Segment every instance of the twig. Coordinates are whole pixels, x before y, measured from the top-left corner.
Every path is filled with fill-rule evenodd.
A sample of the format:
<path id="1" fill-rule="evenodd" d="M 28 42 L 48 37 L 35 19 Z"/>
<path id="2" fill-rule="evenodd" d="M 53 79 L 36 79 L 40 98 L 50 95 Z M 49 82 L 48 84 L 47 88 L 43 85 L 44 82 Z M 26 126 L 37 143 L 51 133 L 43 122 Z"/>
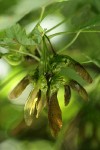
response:
<path id="1" fill-rule="evenodd" d="M 39 61 L 41 60 L 37 57 L 29 53 L 24 52 L 15 50 L 14 49 L 10 49 L 11 51 L 16 52 L 22 54 L 27 55 L 33 58 L 38 61 Z"/>
<path id="2" fill-rule="evenodd" d="M 50 29 L 45 32 L 47 33 L 51 31 L 56 28 L 68 20 L 65 19 Z"/>
<path id="3" fill-rule="evenodd" d="M 39 20 L 39 23 L 42 21 L 44 12 L 45 11 L 45 7 L 42 7 L 42 9 Z"/>
<path id="4" fill-rule="evenodd" d="M 53 53 L 55 56 L 56 53 L 50 41 L 50 40 L 46 34 L 45 36 L 47 39 L 51 47 Z"/>
<path id="5" fill-rule="evenodd" d="M 62 49 L 57 53 L 59 53 L 63 52 L 63 51 L 72 45 L 78 37 L 81 32 L 81 30 L 79 30 L 75 36 L 71 41 L 72 42 L 70 42 Z"/>

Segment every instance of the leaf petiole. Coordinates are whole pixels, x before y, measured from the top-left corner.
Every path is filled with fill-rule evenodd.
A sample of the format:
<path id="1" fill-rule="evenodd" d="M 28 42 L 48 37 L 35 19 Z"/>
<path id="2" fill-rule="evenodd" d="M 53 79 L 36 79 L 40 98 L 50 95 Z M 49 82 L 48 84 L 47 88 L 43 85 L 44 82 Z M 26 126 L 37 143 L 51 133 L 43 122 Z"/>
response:
<path id="1" fill-rule="evenodd" d="M 81 32 L 81 30 L 79 30 L 72 40 L 63 48 L 57 53 L 59 53 L 63 52 L 63 51 L 72 45 L 76 40 Z"/>
<path id="2" fill-rule="evenodd" d="M 39 20 L 39 22 L 40 24 L 43 18 L 43 16 L 45 9 L 45 7 L 42 7 L 42 9 Z"/>
<path id="3" fill-rule="evenodd" d="M 32 54 L 21 51 L 13 50 L 15 49 L 10 49 L 11 51 L 16 52 L 22 54 L 27 55 L 33 58 L 38 61 L 40 61 L 40 59 L 36 56 L 35 56 Z"/>

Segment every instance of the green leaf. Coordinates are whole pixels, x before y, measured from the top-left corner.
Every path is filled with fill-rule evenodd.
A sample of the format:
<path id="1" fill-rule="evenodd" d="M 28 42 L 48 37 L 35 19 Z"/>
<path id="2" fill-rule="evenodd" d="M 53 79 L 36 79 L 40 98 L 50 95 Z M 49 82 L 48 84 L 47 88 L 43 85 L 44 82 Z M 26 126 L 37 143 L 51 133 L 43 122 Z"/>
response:
<path id="1" fill-rule="evenodd" d="M 20 53 L 14 52 L 16 53 L 5 53 L 3 57 L 10 65 L 14 66 L 18 65 L 22 62 L 23 58 L 22 55 L 18 54 Z M 2 55 L 3 55 L 3 54 L 2 53 Z"/>
<path id="2" fill-rule="evenodd" d="M 55 0 L 58 2 L 68 1 L 70 0 Z"/>
<path id="3" fill-rule="evenodd" d="M 19 21 L 26 15 L 30 13 L 30 12 L 43 7 L 55 2 L 55 0 L 44 0 L 40 1 L 34 0 L 35 1 L 30 0 L 26 1 L 28 0 L 16 0 L 16 2 L 15 2 L 8 0 L 6 2 L 4 1 L 1 2 L 0 0 L 0 11 L 1 9 L 0 18 L 0 29 L 6 29 L 6 28 L 11 26 L 18 22 Z M 33 21 L 33 16 L 31 20 Z"/>
<path id="4" fill-rule="evenodd" d="M 0 57 L 1 59 L 3 55 L 0 51 Z"/>
<path id="5" fill-rule="evenodd" d="M 40 25 L 38 23 L 36 26 L 32 31 L 30 35 L 31 38 L 38 44 L 40 44 L 42 40 L 43 34 L 44 36 L 44 31 Z"/>
<path id="6" fill-rule="evenodd" d="M 81 28 L 85 29 L 83 28 L 87 28 L 87 29 L 92 27 L 95 26 L 99 26 L 100 24 L 100 18 L 99 20 L 100 16 L 100 15 L 98 15 L 94 17 L 88 21 L 84 24 L 83 25 Z"/>
<path id="7" fill-rule="evenodd" d="M 29 45 L 35 45 L 35 43 L 32 39 L 27 36 L 29 35 L 26 35 L 26 33 L 24 29 L 18 24 L 15 25 L 10 28 L 9 28 L 5 31 L 5 35 L 4 42 L 9 45 L 10 44 L 16 44 L 28 46 Z"/>

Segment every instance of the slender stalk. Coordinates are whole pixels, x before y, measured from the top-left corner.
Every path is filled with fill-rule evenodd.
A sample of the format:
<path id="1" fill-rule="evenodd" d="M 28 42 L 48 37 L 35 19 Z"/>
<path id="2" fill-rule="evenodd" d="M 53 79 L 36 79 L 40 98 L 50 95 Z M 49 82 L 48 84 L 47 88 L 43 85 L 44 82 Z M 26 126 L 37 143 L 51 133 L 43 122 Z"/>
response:
<path id="1" fill-rule="evenodd" d="M 38 46 L 36 46 L 36 48 L 40 56 L 41 56 L 41 52 Z"/>
<path id="2" fill-rule="evenodd" d="M 24 52 L 15 50 L 14 49 L 10 49 L 11 51 L 16 52 L 22 54 L 27 55 L 33 58 L 38 61 L 39 61 L 41 60 L 37 57 L 29 53 Z"/>
<path id="3" fill-rule="evenodd" d="M 47 39 L 51 47 L 53 53 L 55 56 L 56 53 L 50 41 L 50 40 L 46 34 L 45 36 Z"/>
<path id="4" fill-rule="evenodd" d="M 67 32 L 61 32 L 55 33 L 53 34 L 48 36 L 49 39 L 50 37 L 50 39 L 56 36 L 62 35 L 65 34 L 71 34 L 75 32 L 69 32 L 65 31 Z"/>
<path id="5" fill-rule="evenodd" d="M 44 74 L 46 72 L 47 68 L 47 57 L 48 57 L 46 52 L 47 46 L 45 41 L 45 37 L 43 35 L 43 57 L 44 69 Z"/>
<path id="6" fill-rule="evenodd" d="M 62 49 L 57 53 L 59 53 L 63 52 L 63 51 L 72 45 L 78 37 L 81 32 L 81 30 L 79 30 L 75 36 L 71 41 L 72 42 L 70 42 Z"/>
<path id="7" fill-rule="evenodd" d="M 45 32 L 47 33 L 51 31 L 56 28 L 68 20 L 65 19 L 50 29 Z"/>
<path id="8" fill-rule="evenodd" d="M 42 7 L 42 9 L 39 20 L 39 23 L 42 21 L 44 12 L 45 11 L 45 7 Z"/>
<path id="9" fill-rule="evenodd" d="M 85 61 L 80 64 L 87 64 L 92 63 L 92 60 L 88 60 L 90 61 Z"/>
<path id="10" fill-rule="evenodd" d="M 56 36 L 57 36 L 65 34 L 71 34 L 79 32 L 77 31 L 68 31 L 64 32 L 59 32 L 48 36 L 49 39 L 50 37 L 50 39 Z M 81 33 L 100 33 L 100 31 L 96 30 L 81 30 Z"/>

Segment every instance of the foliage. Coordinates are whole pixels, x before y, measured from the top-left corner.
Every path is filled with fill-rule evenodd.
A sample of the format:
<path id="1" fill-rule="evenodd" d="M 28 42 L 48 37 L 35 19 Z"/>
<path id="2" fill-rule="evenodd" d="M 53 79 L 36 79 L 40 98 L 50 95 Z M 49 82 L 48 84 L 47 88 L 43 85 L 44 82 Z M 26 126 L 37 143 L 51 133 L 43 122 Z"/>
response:
<path id="1" fill-rule="evenodd" d="M 81 111 L 85 110 L 87 104 L 81 109 L 82 105 L 77 100 L 80 98 L 72 92 L 71 89 L 76 90 L 82 98 L 86 100 L 88 99 L 88 94 L 83 86 L 87 83 L 85 82 L 91 83 L 93 78 L 95 83 L 96 78 L 98 78 L 100 70 L 99 43 L 99 13 L 100 11 L 98 6 L 100 5 L 99 1 L 97 0 L 94 2 L 91 0 L 89 2 L 80 0 L 77 0 L 77 2 L 69 1 L 57 1 L 57 0 L 49 2 L 48 0 L 43 0 L 43 2 L 34 1 L 35 6 L 32 1 L 19 1 L 15 0 L 17 1 L 10 4 L 9 10 L 4 13 L 2 12 L 1 16 L 3 15 L 5 22 L 7 22 L 5 26 L 2 26 L 2 20 L 0 26 L 1 30 L 0 35 L 0 45 L 6 52 L 0 51 L 0 58 L 3 59 L 12 66 L 12 70 L 15 68 L 16 71 L 19 67 L 24 74 L 17 83 L 17 84 L 9 95 L 9 99 L 14 99 L 20 96 L 25 90 L 27 86 L 31 84 L 33 86 L 26 101 L 24 109 L 24 115 L 25 121 L 27 125 L 31 125 L 30 129 L 40 114 L 42 119 L 41 111 L 47 113 L 52 135 L 57 136 L 59 131 L 62 126 L 62 120 L 63 122 L 63 129 L 65 128 L 66 131 L 64 135 L 62 139 L 66 139 L 67 133 L 70 135 L 70 129 L 73 129 L 73 133 L 77 132 L 75 129 L 76 125 L 75 122 L 78 122 L 79 116 L 77 114 L 81 114 Z M 62 15 L 64 19 L 59 23 L 49 29 L 45 29 L 42 27 L 42 23 L 49 14 L 58 15 L 58 16 Z M 51 34 L 49 33 L 63 24 L 67 25 L 65 31 L 60 31 L 56 33 Z M 31 32 L 27 32 L 26 28 L 29 24 L 33 22 L 33 17 L 35 22 L 38 19 L 37 23 Z M 27 129 L 26 125 L 21 121 L 17 118 L 19 125 L 14 128 L 19 130 L 17 134 L 19 134 L 20 128 L 23 125 L 25 130 Z M 53 44 L 52 39 L 63 34 L 61 41 Z M 6 83 L 8 83 L 10 78 L 8 76 L 8 81 L 1 81 L 0 87 L 3 88 Z M 71 112 L 76 106 L 74 102 L 75 100 L 77 104 L 77 109 L 74 114 L 74 110 L 70 118 L 70 110 Z M 89 94 L 91 93 L 92 85 L 86 87 Z M 14 13 L 13 18 L 10 22 L 8 20 L 11 15 L 10 11 Z M 66 148 L 69 144 L 68 142 L 66 146 L 64 146 L 64 140 L 62 143 L 63 149 L 67 149 Z M 65 99 L 64 100 L 65 105 L 68 105 L 65 110 L 63 103 L 61 99 Z M 72 149 L 76 148 L 74 145 L 75 140 L 72 140 Z M 59 91 L 63 89 L 62 95 L 60 100 Z M 76 120 L 71 123 L 72 115 Z M 84 135 L 80 142 L 83 146 Z M 87 70 L 89 70 L 92 76 L 92 79 L 91 77 Z M 63 134 L 58 137 L 57 144 L 60 138 Z M 68 122 L 68 126 L 66 130 L 66 122 Z M 28 7 L 23 7 L 23 11 L 21 8 L 22 5 Z M 66 116 L 66 112 L 68 109 L 68 116 Z M 40 5 L 43 8 L 40 11 Z M 89 99 L 94 97 L 89 96 Z M 87 103 L 91 106 L 90 102 Z M 99 83 L 97 80 L 97 86 Z M 61 115 L 61 109 L 63 113 Z M 67 143 L 69 140 L 67 137 Z M 82 147 L 80 145 L 80 150 Z M 44 111 L 42 110 L 44 107 Z M 74 117 L 77 115 L 78 117 Z M 62 119 L 62 115 L 64 119 Z M 81 117 L 79 125 L 81 121 Z"/>
<path id="2" fill-rule="evenodd" d="M 29 35 L 26 35 L 26 34 L 25 30 L 20 27 L 20 25 L 16 25 L 6 30 L 1 38 L 1 46 L 5 48 L 7 48 L 8 52 L 1 55 L 11 64 L 13 65 L 16 60 L 16 65 L 20 64 L 22 61 L 25 65 L 24 61 L 28 61 L 27 59 L 29 56 L 30 60 L 35 60 L 37 61 L 31 64 L 30 73 L 28 70 L 27 76 L 22 79 L 21 81 L 14 89 L 10 94 L 9 98 L 12 99 L 17 98 L 27 86 L 28 84 L 33 83 L 33 88 L 25 105 L 24 111 L 25 109 L 24 117 L 27 124 L 27 125 L 31 125 L 32 124 L 33 116 L 35 115 L 37 119 L 39 117 L 38 116 L 44 105 L 47 105 L 48 109 L 48 117 L 50 126 L 52 130 L 52 133 L 55 137 L 58 133 L 58 132 L 62 126 L 62 122 L 61 111 L 59 106 L 57 97 L 57 93 L 61 85 L 65 85 L 65 101 L 66 105 L 69 98 L 69 96 L 67 100 L 67 93 L 69 94 L 70 87 L 75 90 L 86 100 L 88 99 L 87 93 L 83 87 L 77 82 L 71 79 L 66 78 L 61 74 L 62 70 L 61 71 L 62 68 L 66 69 L 68 67 L 74 68 L 76 72 L 85 80 L 90 83 L 92 82 L 92 79 L 88 73 L 81 64 L 77 62 L 70 57 L 66 55 L 58 55 L 54 49 L 48 37 L 45 33 L 45 32 L 41 27 L 38 23 L 36 26 Z M 47 42 L 49 42 L 49 43 L 51 47 L 51 54 L 48 50 Z M 66 87 L 67 85 L 69 88 L 68 90 Z M 43 101 L 46 99 L 46 100 L 45 104 Z"/>

